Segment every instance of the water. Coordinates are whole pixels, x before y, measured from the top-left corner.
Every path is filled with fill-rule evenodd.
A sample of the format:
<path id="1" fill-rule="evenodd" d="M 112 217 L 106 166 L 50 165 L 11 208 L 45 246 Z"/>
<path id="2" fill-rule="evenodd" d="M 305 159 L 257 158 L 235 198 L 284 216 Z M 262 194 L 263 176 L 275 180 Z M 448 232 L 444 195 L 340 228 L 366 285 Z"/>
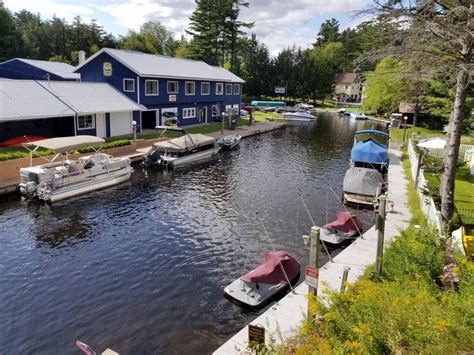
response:
<path id="1" fill-rule="evenodd" d="M 276 249 L 289 251 L 305 265 L 309 252 L 302 247 L 301 234 L 308 234 L 311 223 L 297 196 L 301 193 L 318 225 L 334 218 L 342 188 L 354 130 L 371 127 L 370 123 L 353 121 L 335 116 L 322 116 L 314 125 L 296 126 L 243 140 L 239 150 L 220 155 L 219 161 L 167 173 L 136 169 L 129 183 L 50 206 L 24 203 L 16 197 L 3 198 L 0 207 L 0 354 L 53 354 L 76 353 L 75 340 L 80 339 L 101 352 L 108 346 L 123 354 L 180 353 L 210 353 L 259 313 L 245 311 L 223 298 L 223 288 L 247 270 L 259 264 L 270 246 L 256 213 L 268 231 Z M 356 211 L 367 224 L 372 223 L 372 211 Z"/>

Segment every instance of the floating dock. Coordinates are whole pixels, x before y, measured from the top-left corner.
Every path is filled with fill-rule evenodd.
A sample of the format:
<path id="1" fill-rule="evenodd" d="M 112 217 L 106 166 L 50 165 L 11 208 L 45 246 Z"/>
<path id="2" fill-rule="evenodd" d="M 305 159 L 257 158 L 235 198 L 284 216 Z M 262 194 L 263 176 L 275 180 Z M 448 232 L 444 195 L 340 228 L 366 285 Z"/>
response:
<path id="1" fill-rule="evenodd" d="M 363 274 L 367 266 L 375 263 L 377 244 L 377 232 L 374 227 L 365 232 L 363 237 L 358 239 L 333 258 L 333 262 L 329 262 L 320 268 L 319 279 L 318 296 L 324 300 L 324 296 L 328 291 L 339 291 L 341 284 L 343 271 L 346 267 L 350 268 L 347 282 L 354 282 Z M 298 333 L 307 314 L 308 302 L 307 298 L 308 286 L 304 282 L 249 324 L 265 327 L 265 340 L 267 344 L 272 342 L 278 344 L 282 343 L 290 337 Z M 407 182 L 401 163 L 401 152 L 397 150 L 390 150 L 390 166 L 388 174 L 389 189 L 388 194 L 388 200 L 393 202 L 393 211 L 387 213 L 385 224 L 385 248 L 401 233 L 399 232 L 407 227 L 412 216 L 408 204 Z M 248 353 L 248 324 L 212 354 L 218 355 Z"/>

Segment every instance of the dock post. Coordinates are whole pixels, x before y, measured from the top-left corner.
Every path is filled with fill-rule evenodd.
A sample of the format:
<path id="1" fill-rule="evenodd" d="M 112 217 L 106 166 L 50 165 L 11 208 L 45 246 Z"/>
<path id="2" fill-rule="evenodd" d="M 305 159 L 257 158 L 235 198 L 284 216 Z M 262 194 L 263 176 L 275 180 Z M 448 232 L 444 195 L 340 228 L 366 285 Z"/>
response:
<path id="1" fill-rule="evenodd" d="M 310 241 L 310 256 L 309 265 L 314 267 L 318 269 L 319 254 L 320 244 L 320 231 L 319 227 L 315 226 L 311 226 Z M 317 296 L 317 288 L 309 287 L 309 293 L 311 293 L 315 295 L 313 296 Z"/>
<path id="2" fill-rule="evenodd" d="M 341 282 L 340 292 L 342 295 L 345 291 L 345 286 L 348 278 L 348 274 L 350 270 L 350 267 L 345 267 L 343 271 L 342 281 Z"/>
<path id="3" fill-rule="evenodd" d="M 382 269 L 382 263 L 384 243 L 384 231 L 385 227 L 386 207 L 386 194 L 380 196 L 379 208 L 378 212 L 377 221 L 377 229 L 378 233 L 376 255 L 376 273 L 378 277 L 381 275 Z"/>

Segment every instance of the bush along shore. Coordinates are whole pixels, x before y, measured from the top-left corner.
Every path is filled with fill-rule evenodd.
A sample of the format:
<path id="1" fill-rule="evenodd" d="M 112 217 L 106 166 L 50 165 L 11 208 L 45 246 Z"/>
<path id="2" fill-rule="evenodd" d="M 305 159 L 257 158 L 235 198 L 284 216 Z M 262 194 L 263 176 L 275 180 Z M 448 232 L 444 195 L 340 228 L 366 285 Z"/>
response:
<path id="1" fill-rule="evenodd" d="M 371 354 L 390 353 L 470 353 L 474 351 L 474 338 L 471 333 L 474 328 L 474 263 L 468 261 L 460 255 L 456 255 L 455 269 L 458 279 L 449 287 L 443 274 L 444 268 L 449 259 L 445 247 L 445 242 L 433 228 L 428 227 L 426 221 L 418 207 L 419 201 L 412 181 L 409 187 L 409 203 L 414 216 L 409 227 L 386 250 L 383 259 L 383 269 L 381 277 L 375 277 L 374 268 L 369 266 L 362 278 L 353 284 L 348 285 L 344 294 L 334 293 L 329 296 L 329 306 L 324 305 L 313 298 L 311 302 L 312 314 L 318 315 L 303 324 L 300 334 L 289 340 L 282 346 L 273 346 L 259 350 L 263 352 L 308 354 L 319 353 L 367 353 Z M 406 158 L 404 164 L 406 174 L 410 174 Z"/>

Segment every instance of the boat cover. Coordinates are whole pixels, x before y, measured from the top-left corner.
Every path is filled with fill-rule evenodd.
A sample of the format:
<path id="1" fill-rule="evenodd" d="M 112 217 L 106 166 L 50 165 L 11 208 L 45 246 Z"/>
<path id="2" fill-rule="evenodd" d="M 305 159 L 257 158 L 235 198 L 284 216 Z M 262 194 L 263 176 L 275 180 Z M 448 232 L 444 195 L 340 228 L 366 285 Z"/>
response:
<path id="1" fill-rule="evenodd" d="M 378 142 L 371 138 L 358 142 L 353 146 L 351 153 L 351 160 L 355 162 L 369 163 L 374 164 L 386 164 L 388 160 L 388 154 L 386 146 Z"/>
<path id="2" fill-rule="evenodd" d="M 389 139 L 389 135 L 386 133 L 381 131 L 370 129 L 372 130 L 365 130 L 357 131 L 354 135 L 354 136 L 363 135 L 376 135 L 387 139 L 387 140 Z"/>
<path id="3" fill-rule="evenodd" d="M 345 233 L 355 233 L 362 229 L 363 224 L 356 215 L 350 212 L 338 211 L 337 213 L 336 211 L 337 219 L 332 222 L 325 225 L 324 227 L 335 230 Z"/>
<path id="4" fill-rule="evenodd" d="M 343 183 L 343 192 L 371 196 L 377 196 L 381 193 L 384 181 L 381 173 L 374 169 L 363 168 L 359 167 L 353 167 L 346 171 Z"/>
<path id="5" fill-rule="evenodd" d="M 184 152 L 189 151 L 195 149 L 200 146 L 211 144 L 215 143 L 215 138 L 201 134 L 187 134 L 181 137 L 172 139 L 165 141 L 154 143 L 154 147 L 162 150 L 166 150 L 169 152 Z"/>
<path id="6" fill-rule="evenodd" d="M 24 146 L 35 146 L 43 148 L 52 150 L 58 153 L 64 153 L 71 150 L 76 149 L 83 147 L 97 145 L 102 144 L 106 141 L 103 139 L 95 136 L 85 135 L 79 135 L 77 136 L 63 137 L 46 139 L 33 142 L 24 143 Z"/>
<path id="7" fill-rule="evenodd" d="M 266 262 L 240 278 L 246 282 L 270 284 L 274 284 L 287 283 L 287 280 L 281 268 L 280 262 L 284 269 L 290 282 L 297 276 L 300 271 L 300 263 L 295 259 L 285 252 L 281 251 L 275 252 L 268 252 L 264 254 Z"/>

